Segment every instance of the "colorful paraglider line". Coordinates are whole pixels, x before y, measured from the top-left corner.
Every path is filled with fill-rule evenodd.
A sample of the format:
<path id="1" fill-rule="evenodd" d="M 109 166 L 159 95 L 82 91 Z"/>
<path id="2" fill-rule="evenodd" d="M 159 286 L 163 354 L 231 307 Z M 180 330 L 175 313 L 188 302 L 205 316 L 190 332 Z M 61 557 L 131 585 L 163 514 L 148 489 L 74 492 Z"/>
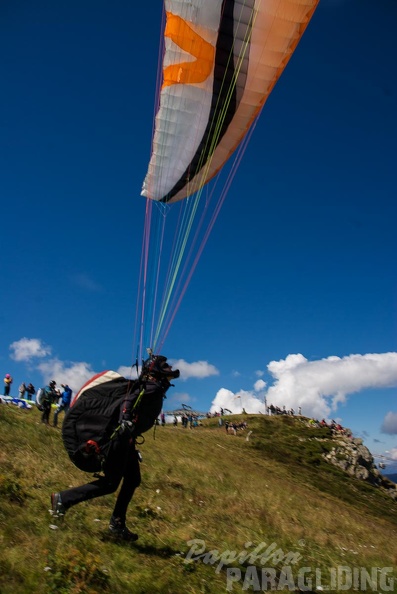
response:
<path id="1" fill-rule="evenodd" d="M 248 5 L 237 0 L 195 0 L 185 1 L 165 0 L 162 25 L 164 33 L 159 56 L 164 54 L 162 64 L 158 66 L 152 150 L 147 173 L 143 182 L 142 195 L 147 199 L 136 318 L 136 330 L 141 350 L 144 344 L 151 344 L 155 350 L 164 343 L 203 249 L 221 208 L 261 110 L 294 51 L 314 12 L 319 0 L 308 0 L 304 3 L 282 0 L 275 4 L 259 0 L 254 0 Z M 166 221 L 173 212 L 164 210 L 165 205 L 180 202 L 179 216 L 166 273 L 163 279 L 161 262 L 165 257 Z M 221 171 L 234 152 L 235 157 L 224 185 L 216 198 L 211 214 L 209 207 Z M 202 216 L 190 240 L 194 221 L 198 212 L 204 186 L 214 179 L 214 183 L 201 212 Z M 154 214 L 152 206 L 153 201 L 158 203 Z M 160 284 L 164 282 L 163 289 L 159 300 Z"/>

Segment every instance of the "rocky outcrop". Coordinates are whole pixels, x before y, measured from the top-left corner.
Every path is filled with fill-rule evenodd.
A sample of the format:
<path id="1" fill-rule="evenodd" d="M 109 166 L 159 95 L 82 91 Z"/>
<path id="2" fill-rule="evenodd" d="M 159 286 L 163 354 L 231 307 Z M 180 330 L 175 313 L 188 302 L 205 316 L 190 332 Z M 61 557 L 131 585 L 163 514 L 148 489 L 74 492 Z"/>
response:
<path id="1" fill-rule="evenodd" d="M 382 475 L 374 463 L 373 456 L 366 446 L 364 446 L 362 438 L 351 438 L 343 436 L 334 437 L 335 445 L 329 452 L 323 455 L 326 461 L 340 468 L 355 478 L 366 481 L 379 488 L 385 489 L 392 498 L 397 500 L 397 485 L 387 478 Z"/>

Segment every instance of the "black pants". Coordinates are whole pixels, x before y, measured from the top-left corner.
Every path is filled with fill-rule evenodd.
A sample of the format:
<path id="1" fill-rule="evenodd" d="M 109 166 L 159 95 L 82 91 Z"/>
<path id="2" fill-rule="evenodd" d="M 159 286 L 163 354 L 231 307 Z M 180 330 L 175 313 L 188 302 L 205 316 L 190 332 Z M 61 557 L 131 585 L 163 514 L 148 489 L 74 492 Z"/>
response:
<path id="1" fill-rule="evenodd" d="M 51 411 L 51 402 L 45 401 L 42 404 L 42 414 L 41 419 L 42 423 L 49 424 L 50 415 Z"/>
<path id="2" fill-rule="evenodd" d="M 81 486 L 60 492 L 61 500 L 66 509 L 67 509 L 81 502 L 85 501 L 112 493 L 116 491 L 121 481 L 123 482 L 114 507 L 113 516 L 120 519 L 125 522 L 127 509 L 136 488 L 140 485 L 141 479 L 138 455 L 134 443 L 127 443 L 121 452 L 109 457 L 104 468 L 104 477 L 101 477 L 94 481 Z"/>
<path id="3" fill-rule="evenodd" d="M 69 406 L 68 404 L 61 404 L 56 410 L 54 413 L 53 422 L 54 427 L 57 427 L 58 423 L 58 416 L 63 410 L 66 414 L 67 410 L 68 412 Z"/>

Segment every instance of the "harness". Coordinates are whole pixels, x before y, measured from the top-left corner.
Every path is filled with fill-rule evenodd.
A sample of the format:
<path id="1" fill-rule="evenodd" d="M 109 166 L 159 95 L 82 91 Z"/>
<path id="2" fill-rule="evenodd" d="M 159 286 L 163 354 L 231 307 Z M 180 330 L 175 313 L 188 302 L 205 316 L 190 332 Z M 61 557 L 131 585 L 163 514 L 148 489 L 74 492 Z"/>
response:
<path id="1" fill-rule="evenodd" d="M 99 445 L 97 441 L 90 439 L 84 444 L 84 453 L 88 456 L 95 456 L 100 465 L 100 472 L 104 472 L 104 467 L 111 451 L 117 449 L 117 442 L 121 445 L 123 440 L 134 440 L 134 444 L 142 445 L 145 440 L 142 434 L 134 435 L 138 421 L 139 407 L 146 390 L 146 382 L 151 380 L 157 382 L 155 376 L 148 376 L 142 385 L 138 395 L 133 402 L 129 413 L 131 420 L 121 420 L 106 443 Z"/>

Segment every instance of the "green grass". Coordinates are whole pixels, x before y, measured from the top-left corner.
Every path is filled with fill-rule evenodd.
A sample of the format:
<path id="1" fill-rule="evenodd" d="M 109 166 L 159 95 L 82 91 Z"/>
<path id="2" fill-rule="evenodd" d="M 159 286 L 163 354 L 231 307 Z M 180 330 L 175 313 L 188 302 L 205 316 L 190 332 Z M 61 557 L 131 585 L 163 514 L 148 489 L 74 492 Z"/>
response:
<path id="1" fill-rule="evenodd" d="M 258 545 L 274 545 L 278 552 L 265 562 L 279 574 L 287 554 L 300 556 L 293 570 L 306 566 L 321 569 L 324 583 L 329 577 L 329 568 L 344 566 L 370 569 L 396 566 L 397 503 L 378 489 L 351 477 L 325 462 L 321 454 L 333 446 L 329 431 L 308 428 L 293 418 L 280 417 L 246 416 L 252 435 L 246 440 L 247 431 L 228 436 L 214 418 L 206 421 L 204 426 L 193 430 L 169 426 L 148 432 L 143 447 L 142 484 L 136 493 L 129 510 L 129 526 L 141 536 L 133 545 L 115 543 L 107 536 L 107 525 L 114 502 L 114 495 L 81 504 L 70 510 L 56 529 L 51 529 L 52 519 L 48 512 L 50 493 L 92 479 L 72 466 L 63 447 L 60 431 L 39 424 L 40 414 L 36 409 L 26 411 L 3 405 L 0 411 L 0 594 L 34 593 L 91 594 L 106 592 L 114 594 L 220 593 L 226 591 L 227 565 L 219 566 L 219 556 L 229 551 L 230 567 L 241 571 L 242 580 L 231 584 L 232 592 L 242 592 L 256 566 L 260 570 L 265 560 L 242 558 L 241 552 L 249 553 Z M 186 556 L 194 539 L 207 556 L 187 564 Z"/>

